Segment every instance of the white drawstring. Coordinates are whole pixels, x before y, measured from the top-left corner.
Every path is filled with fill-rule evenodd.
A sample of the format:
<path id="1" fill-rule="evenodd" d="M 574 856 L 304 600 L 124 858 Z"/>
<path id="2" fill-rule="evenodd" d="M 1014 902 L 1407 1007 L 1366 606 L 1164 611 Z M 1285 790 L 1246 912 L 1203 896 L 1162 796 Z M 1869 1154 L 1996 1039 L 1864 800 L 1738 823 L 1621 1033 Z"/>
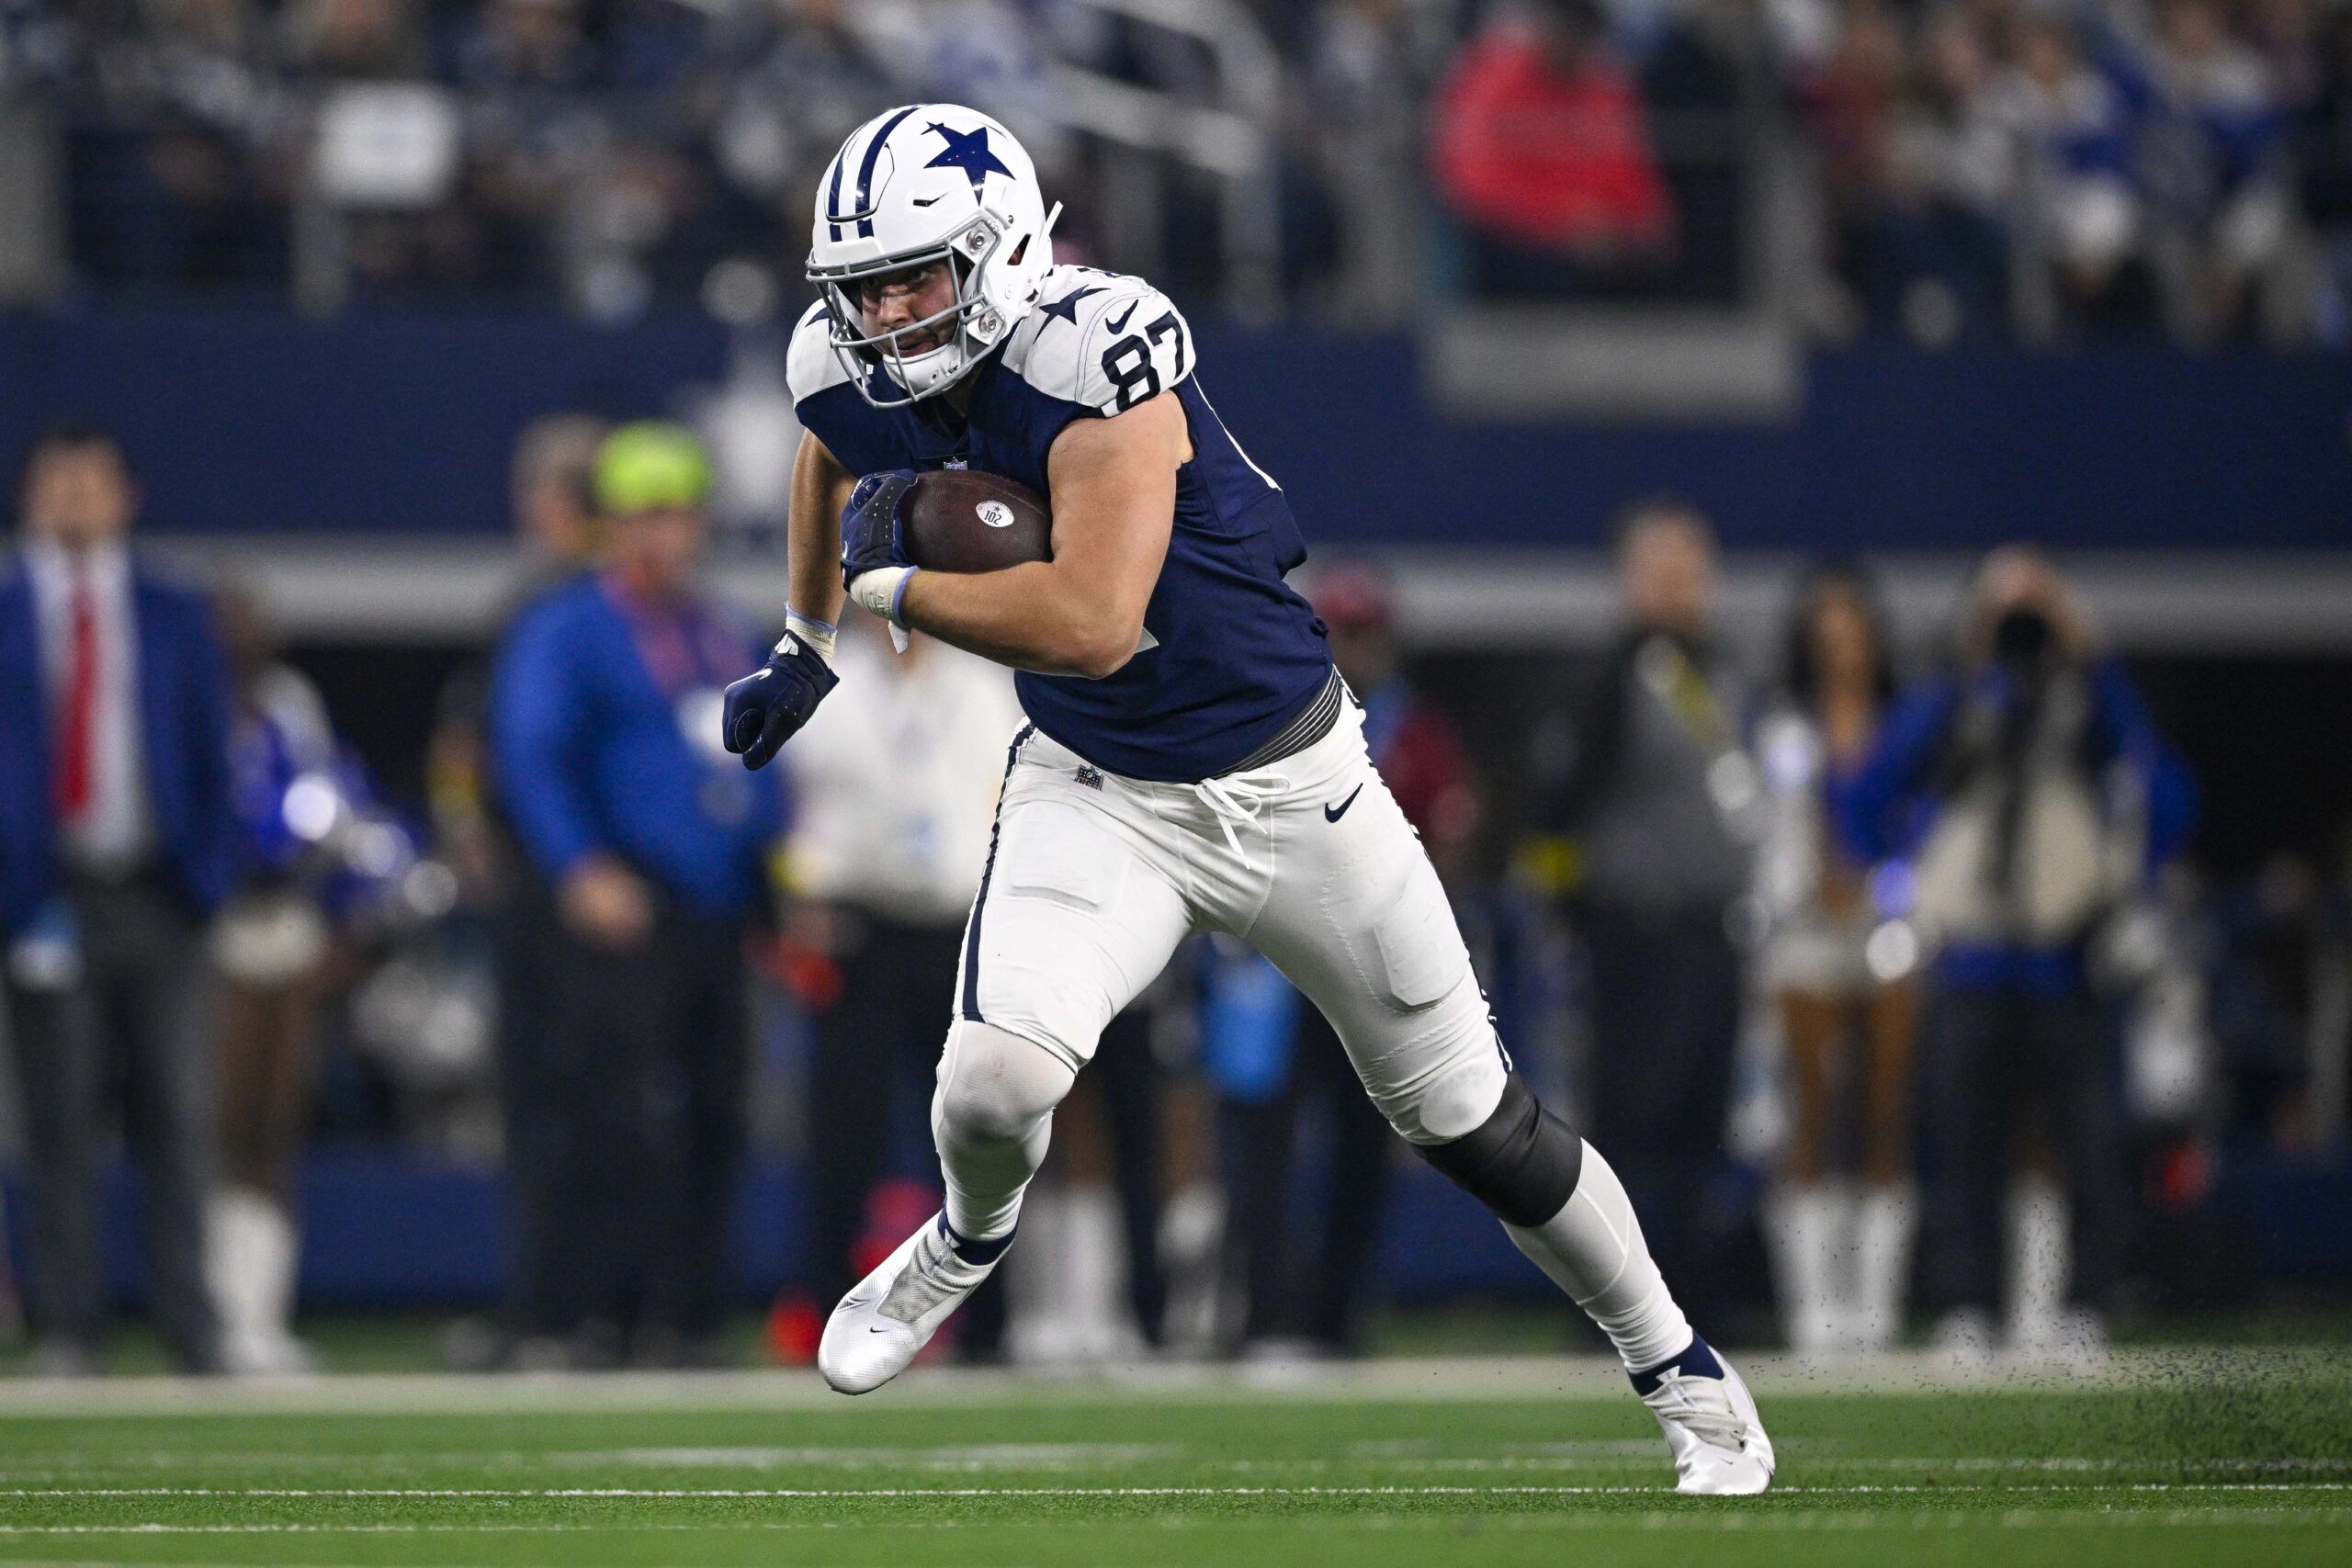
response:
<path id="1" fill-rule="evenodd" d="M 1252 869 L 1239 840 L 1236 825 L 1249 826 L 1259 822 L 1266 806 L 1275 797 L 1288 792 L 1293 785 L 1286 775 L 1268 771 L 1229 774 L 1199 782 L 1192 786 L 1196 795 L 1217 818 L 1229 848 L 1245 870 Z"/>

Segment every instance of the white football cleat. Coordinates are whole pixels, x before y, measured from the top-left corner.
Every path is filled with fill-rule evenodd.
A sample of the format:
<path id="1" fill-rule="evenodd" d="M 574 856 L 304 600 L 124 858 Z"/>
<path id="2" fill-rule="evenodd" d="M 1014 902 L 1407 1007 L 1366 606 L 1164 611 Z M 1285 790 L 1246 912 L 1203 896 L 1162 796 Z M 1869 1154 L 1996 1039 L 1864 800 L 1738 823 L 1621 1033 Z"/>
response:
<path id="1" fill-rule="evenodd" d="M 945 1319 L 988 1276 L 1012 1238 L 958 1246 L 943 1213 L 919 1229 L 839 1303 L 827 1322 L 819 1348 L 818 1366 L 829 1386 L 848 1395 L 866 1393 L 891 1380 L 910 1365 Z"/>
<path id="2" fill-rule="evenodd" d="M 1678 1492 L 1690 1495 L 1741 1495 L 1763 1493 L 1770 1484 L 1777 1461 L 1752 1397 L 1741 1378 L 1699 1337 L 1672 1361 L 1633 1376 L 1634 1387 L 1660 1423 L 1679 1472 Z"/>

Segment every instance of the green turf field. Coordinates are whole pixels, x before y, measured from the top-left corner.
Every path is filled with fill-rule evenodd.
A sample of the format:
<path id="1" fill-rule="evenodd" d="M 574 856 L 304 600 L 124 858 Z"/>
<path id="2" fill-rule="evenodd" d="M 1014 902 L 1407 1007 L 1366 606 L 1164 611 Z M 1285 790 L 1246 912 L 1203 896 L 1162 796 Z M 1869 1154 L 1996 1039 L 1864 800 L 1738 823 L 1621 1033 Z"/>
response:
<path id="1" fill-rule="evenodd" d="M 2352 1359 L 2332 1351 L 2247 1353 L 2133 1353 L 2098 1379 L 1948 1387 L 1926 1363 L 1891 1359 L 1827 1378 L 1762 1361 L 1750 1373 L 1781 1451 L 1780 1489 L 1763 1500 L 1678 1500 L 1651 1418 L 1596 1364 L 1576 1360 L 1392 1361 L 1263 1389 L 1201 1374 L 1059 1382 L 923 1371 L 857 1403 L 822 1393 L 805 1374 L 586 1381 L 364 1377 L 257 1390 L 120 1380 L 60 1387 L 0 1383 L 0 1563 L 727 1565 L 1345 1564 L 2352 1564 Z"/>

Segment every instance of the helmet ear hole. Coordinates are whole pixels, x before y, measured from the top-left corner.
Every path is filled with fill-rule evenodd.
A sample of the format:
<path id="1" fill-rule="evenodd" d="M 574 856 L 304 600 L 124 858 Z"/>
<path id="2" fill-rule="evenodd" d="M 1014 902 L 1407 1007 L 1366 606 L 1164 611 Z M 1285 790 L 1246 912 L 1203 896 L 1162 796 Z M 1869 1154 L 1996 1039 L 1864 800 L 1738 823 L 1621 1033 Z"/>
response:
<path id="1" fill-rule="evenodd" d="M 1009 256 L 1009 265 L 1017 266 L 1023 263 L 1031 236 L 1024 233 Z"/>

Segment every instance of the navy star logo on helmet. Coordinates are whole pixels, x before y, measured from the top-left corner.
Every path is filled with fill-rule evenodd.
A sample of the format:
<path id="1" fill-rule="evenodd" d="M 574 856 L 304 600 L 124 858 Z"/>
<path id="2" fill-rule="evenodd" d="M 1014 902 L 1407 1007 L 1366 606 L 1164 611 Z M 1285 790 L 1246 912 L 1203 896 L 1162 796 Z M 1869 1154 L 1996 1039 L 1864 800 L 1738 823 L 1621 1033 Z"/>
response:
<path id="1" fill-rule="evenodd" d="M 926 167 L 956 167 L 966 173 L 974 189 L 978 189 L 987 175 L 992 173 L 1012 177 L 1012 170 L 998 159 L 988 144 L 988 128 L 982 127 L 968 132 L 960 132 L 944 124 L 932 121 L 927 129 L 941 135 L 946 143 L 945 148 L 932 158 Z"/>

